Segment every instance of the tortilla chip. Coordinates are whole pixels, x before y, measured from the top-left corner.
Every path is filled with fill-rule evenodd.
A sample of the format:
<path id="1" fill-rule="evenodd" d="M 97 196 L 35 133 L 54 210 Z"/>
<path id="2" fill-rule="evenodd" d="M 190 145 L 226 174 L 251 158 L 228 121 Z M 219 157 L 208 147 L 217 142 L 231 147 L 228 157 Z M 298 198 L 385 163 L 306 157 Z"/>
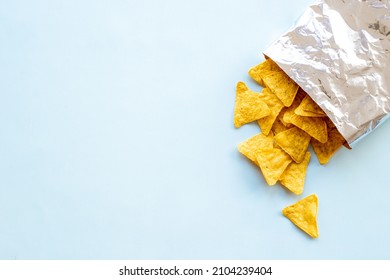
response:
<path id="1" fill-rule="evenodd" d="M 305 117 L 299 116 L 294 113 L 294 114 L 291 115 L 290 119 L 291 123 L 298 127 L 320 142 L 323 143 L 327 142 L 328 138 L 327 128 L 326 123 L 324 119 L 320 117 Z"/>
<path id="2" fill-rule="evenodd" d="M 289 107 L 284 107 L 280 112 L 278 116 L 278 119 L 282 122 L 284 126 L 288 128 L 291 127 L 291 123 L 289 123 L 285 122 L 283 118 L 285 113 L 291 106 L 294 106 L 292 105 Z"/>
<path id="3" fill-rule="evenodd" d="M 270 115 L 265 117 L 258 120 L 258 123 L 262 131 L 265 135 L 268 135 L 272 127 L 272 126 L 280 112 L 283 107 L 283 103 L 267 88 L 264 88 L 261 94 L 261 99 L 267 104 L 271 111 Z"/>
<path id="4" fill-rule="evenodd" d="M 327 129 L 328 131 L 334 128 L 336 128 L 336 127 L 329 117 L 325 117 L 324 119 L 326 123 L 327 127 Z"/>
<path id="5" fill-rule="evenodd" d="M 279 68 L 279 66 L 274 62 L 270 59 L 266 59 L 265 61 L 260 64 L 253 67 L 248 71 L 249 76 L 251 77 L 259 84 L 263 87 L 265 87 L 264 83 L 263 82 L 264 71 L 271 70 L 278 70 Z"/>
<path id="6" fill-rule="evenodd" d="M 298 108 L 294 111 L 295 113 L 296 114 L 300 116 L 307 117 L 323 117 L 326 115 L 322 114 L 318 114 L 311 112 L 303 111 L 302 109 Z"/>
<path id="7" fill-rule="evenodd" d="M 288 154 L 290 155 L 293 160 L 297 163 L 301 163 L 303 160 L 309 144 L 310 142 L 311 136 L 304 131 L 296 127 L 294 127 L 277 134 L 274 138 L 275 142 Z"/>
<path id="8" fill-rule="evenodd" d="M 269 148 L 265 149 L 261 149 L 257 154 L 257 161 L 260 168 L 264 176 L 266 181 L 270 186 L 275 185 L 279 178 L 283 173 L 287 167 L 292 161 L 289 155 L 282 150 L 278 148 L 274 148 L 270 149 Z"/>
<path id="9" fill-rule="evenodd" d="M 270 115 L 271 111 L 261 98 L 260 94 L 252 91 L 248 89 L 248 87 L 242 82 L 238 82 L 236 89 L 236 100 L 234 112 L 234 124 L 236 128 L 240 127 L 245 124 L 259 119 L 264 117 Z"/>
<path id="10" fill-rule="evenodd" d="M 273 148 L 273 144 L 274 142 L 273 138 L 273 134 L 271 133 L 267 136 L 261 133 L 260 133 L 256 135 L 239 144 L 238 147 L 239 152 L 248 158 L 254 163 L 258 166 L 256 155 L 260 149 L 268 148 L 271 149 Z"/>
<path id="11" fill-rule="evenodd" d="M 264 71 L 264 76 L 262 77 L 264 85 L 267 87 L 281 100 L 285 107 L 290 107 L 297 93 L 299 86 L 281 70 L 277 71 L 267 70 L 269 71 Z"/>
<path id="12" fill-rule="evenodd" d="M 318 205 L 318 200 L 317 195 L 313 194 L 301 200 L 296 203 L 283 209 L 282 213 L 299 228 L 305 232 L 313 238 L 317 238 L 319 236 L 317 222 L 316 217 L 317 219 Z"/>
<path id="13" fill-rule="evenodd" d="M 329 134 L 329 133 L 332 129 L 336 129 L 337 130 L 336 126 L 334 124 L 329 117 L 326 117 L 325 119 L 327 126 L 328 134 L 328 138 L 330 137 Z M 344 138 L 343 146 L 348 149 L 350 150 L 352 149 L 346 140 Z M 342 137 L 341 134 L 340 136 Z"/>
<path id="14" fill-rule="evenodd" d="M 326 115 L 324 111 L 310 98 L 307 94 L 300 104 L 295 110 L 295 114 L 302 116 L 311 117 L 325 117 Z"/>
<path id="15" fill-rule="evenodd" d="M 311 143 L 319 161 L 321 165 L 328 163 L 331 158 L 340 147 L 344 144 L 345 140 L 343 137 L 336 128 L 334 128 L 328 131 L 328 141 L 325 143 L 321 143 L 315 139 L 312 139 Z"/>
<path id="16" fill-rule="evenodd" d="M 291 106 L 285 109 L 285 111 L 282 118 L 283 118 L 283 122 L 286 124 L 290 124 L 291 123 L 290 119 L 291 115 L 295 114 L 294 112 L 296 108 L 298 108 L 299 105 L 306 95 L 306 93 L 302 90 L 300 88 Z"/>
<path id="17" fill-rule="evenodd" d="M 346 140 L 343 144 L 344 147 L 350 150 L 352 149 Z"/>
<path id="18" fill-rule="evenodd" d="M 283 123 L 279 118 L 276 118 L 275 122 L 274 122 L 272 127 L 271 130 L 275 135 L 279 133 L 289 129 L 289 127 L 286 127 Z"/>
<path id="19" fill-rule="evenodd" d="M 300 164 L 293 162 L 289 165 L 279 179 L 279 182 L 285 187 L 295 194 L 299 195 L 303 192 L 306 174 L 307 167 L 309 163 L 311 156 L 310 152 L 306 152 L 304 159 Z"/>

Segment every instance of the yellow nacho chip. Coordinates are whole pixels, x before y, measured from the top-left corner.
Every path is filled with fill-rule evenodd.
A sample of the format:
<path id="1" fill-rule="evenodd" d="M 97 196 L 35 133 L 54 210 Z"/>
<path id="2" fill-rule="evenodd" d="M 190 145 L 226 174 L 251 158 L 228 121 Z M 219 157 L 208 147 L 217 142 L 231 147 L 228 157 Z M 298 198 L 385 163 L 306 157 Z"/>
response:
<path id="1" fill-rule="evenodd" d="M 268 185 L 272 186 L 276 183 L 287 167 L 292 161 L 289 155 L 282 150 L 278 148 L 268 148 L 262 149 L 257 153 L 257 161 L 260 168 L 263 174 Z"/>
<path id="2" fill-rule="evenodd" d="M 273 138 L 273 134 L 271 133 L 267 136 L 261 133 L 260 133 L 256 135 L 239 144 L 238 147 L 239 152 L 248 158 L 257 165 L 257 160 L 256 155 L 260 149 L 269 148 L 273 148 L 273 144 L 274 142 Z"/>
<path id="3" fill-rule="evenodd" d="M 336 128 L 336 127 L 329 117 L 324 118 L 325 121 L 327 126 L 328 131 L 334 128 Z"/>
<path id="4" fill-rule="evenodd" d="M 290 119 L 291 123 L 298 127 L 320 142 L 323 143 L 327 142 L 328 138 L 327 127 L 324 118 L 318 117 L 305 117 L 299 116 L 294 113 L 294 114 L 291 115 Z"/>
<path id="5" fill-rule="evenodd" d="M 288 128 L 289 127 L 291 127 L 291 123 L 289 123 L 285 122 L 283 118 L 285 113 L 292 105 L 289 107 L 284 107 L 280 112 L 278 116 L 278 119 L 282 122 L 284 126 Z"/>
<path id="6" fill-rule="evenodd" d="M 331 158 L 338 149 L 344 144 L 345 140 L 343 137 L 336 128 L 332 128 L 332 129 L 328 131 L 328 140 L 326 143 L 322 143 L 316 140 L 317 139 L 312 139 L 311 143 L 319 161 L 321 165 L 328 163 Z"/>
<path id="7" fill-rule="evenodd" d="M 297 163 L 302 162 L 305 156 L 308 146 L 310 142 L 311 136 L 304 131 L 296 127 L 294 127 L 279 133 L 274 137 L 275 142 L 288 154 L 290 155 L 293 160 Z"/>
<path id="8" fill-rule="evenodd" d="M 313 117 L 325 117 L 326 115 L 324 111 L 311 99 L 309 95 L 306 95 L 299 106 L 295 109 L 295 114 L 302 116 Z"/>
<path id="9" fill-rule="evenodd" d="M 261 98 L 260 94 L 252 91 L 242 82 L 238 82 L 236 89 L 236 100 L 234 112 L 234 124 L 236 128 L 240 127 L 245 124 L 259 119 L 264 117 L 270 115 L 271 111 L 265 103 Z"/>
<path id="10" fill-rule="evenodd" d="M 284 111 L 285 111 L 283 115 L 281 116 L 285 124 L 291 124 L 290 118 L 294 113 L 295 109 L 299 106 L 301 102 L 306 95 L 306 94 L 303 90 L 299 89 L 297 94 L 291 106 L 290 107 L 286 107 Z"/>
<path id="11" fill-rule="evenodd" d="M 317 224 L 318 200 L 317 195 L 313 194 L 300 200 L 294 204 L 283 209 L 282 213 L 299 228 L 305 232 L 313 238 L 317 238 L 319 236 Z"/>
<path id="12" fill-rule="evenodd" d="M 343 144 L 344 147 L 350 150 L 352 149 L 346 140 Z"/>
<path id="13" fill-rule="evenodd" d="M 263 81 L 265 86 L 269 88 L 282 102 L 285 105 L 283 106 L 290 107 L 297 93 L 299 86 L 288 76 L 281 70 L 277 71 L 271 70 L 267 70 L 269 71 L 264 71 Z"/>
<path id="14" fill-rule="evenodd" d="M 279 181 L 281 184 L 292 192 L 298 195 L 302 194 L 304 187 L 305 180 L 307 167 L 309 163 L 311 155 L 310 152 L 306 152 L 304 159 L 301 163 L 297 163 L 293 162 L 289 165 L 279 179 Z"/>
<path id="15" fill-rule="evenodd" d="M 282 121 L 278 118 L 276 118 L 275 122 L 274 122 L 272 127 L 271 130 L 275 135 L 279 133 L 289 129 L 289 127 L 285 126 Z"/>
<path id="16" fill-rule="evenodd" d="M 331 121 L 329 117 L 326 117 L 325 120 L 327 125 L 328 135 L 329 138 L 329 131 L 333 129 L 334 129 L 338 130 L 337 129 L 333 122 Z M 350 150 L 352 149 L 349 145 L 347 141 L 344 138 L 344 141 L 343 146 L 348 149 Z M 340 136 L 342 137 L 341 134 Z"/>
<path id="17" fill-rule="evenodd" d="M 327 163 L 333 155 L 343 144 L 349 148 L 348 144 L 340 134 L 331 120 L 310 96 L 301 88 L 273 61 L 267 57 L 264 62 L 249 69 L 247 74 L 263 87 L 262 93 L 258 93 L 250 90 L 242 81 L 237 84 L 234 117 L 234 125 L 238 127 L 256 120 L 261 129 L 260 133 L 243 142 L 238 145 L 238 151 L 259 167 L 268 185 L 272 186 L 278 182 L 287 189 L 297 195 L 301 195 L 305 187 L 305 179 L 309 163 L 311 159 L 311 153 L 307 149 L 310 141 L 321 165 Z M 299 228 L 313 238 L 319 237 L 317 222 L 318 200 L 317 195 L 313 194 L 285 208 L 281 211 L 287 218 Z"/>
<path id="18" fill-rule="evenodd" d="M 300 116 L 307 117 L 322 117 L 326 116 L 324 112 L 324 114 L 319 114 L 312 112 L 302 110 L 304 109 L 298 108 L 293 112 L 296 114 Z"/>
<path id="19" fill-rule="evenodd" d="M 283 107 L 283 103 L 267 88 L 264 88 L 261 94 L 261 99 L 267 104 L 271 111 L 270 115 L 265 117 L 258 120 L 258 123 L 263 133 L 267 135 L 270 131 L 272 127 L 272 126 L 280 112 Z"/>
<path id="20" fill-rule="evenodd" d="M 279 68 L 279 66 L 274 62 L 270 59 L 266 59 L 265 61 L 251 68 L 248 72 L 249 76 L 253 78 L 253 79 L 263 87 L 265 87 L 265 86 L 263 82 L 264 71 L 271 70 L 278 70 Z"/>

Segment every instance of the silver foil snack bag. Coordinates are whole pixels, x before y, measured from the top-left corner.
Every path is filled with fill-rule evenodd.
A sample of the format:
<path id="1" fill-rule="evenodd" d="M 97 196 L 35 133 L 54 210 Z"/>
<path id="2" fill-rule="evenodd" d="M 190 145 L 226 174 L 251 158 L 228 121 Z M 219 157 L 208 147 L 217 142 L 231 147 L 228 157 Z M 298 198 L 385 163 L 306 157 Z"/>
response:
<path id="1" fill-rule="evenodd" d="M 292 28 L 265 50 L 264 54 L 277 63 L 324 111 L 333 122 L 350 145 L 361 139 L 389 117 L 390 107 L 390 0 L 323 0 L 315 3 L 308 8 Z"/>

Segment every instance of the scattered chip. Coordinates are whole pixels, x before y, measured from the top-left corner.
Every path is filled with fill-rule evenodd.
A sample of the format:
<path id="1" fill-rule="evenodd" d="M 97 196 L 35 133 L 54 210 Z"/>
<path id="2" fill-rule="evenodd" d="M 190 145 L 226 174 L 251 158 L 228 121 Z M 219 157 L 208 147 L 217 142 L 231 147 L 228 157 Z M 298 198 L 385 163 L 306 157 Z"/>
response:
<path id="1" fill-rule="evenodd" d="M 283 106 L 290 107 L 297 93 L 299 86 L 289 77 L 281 70 L 277 71 L 267 70 L 269 71 L 264 71 L 263 81 L 264 85 L 270 89 L 282 102 L 285 105 Z"/>
<path id="2" fill-rule="evenodd" d="M 284 126 L 288 128 L 291 127 L 291 123 L 289 123 L 285 122 L 283 118 L 285 113 L 291 106 L 294 106 L 292 105 L 289 107 L 284 107 L 280 112 L 278 116 L 278 119 L 282 122 Z M 292 103 L 294 104 L 294 102 Z"/>
<path id="3" fill-rule="evenodd" d="M 237 84 L 234 122 L 235 126 L 239 127 L 249 122 L 257 120 L 262 132 L 238 145 L 239 152 L 248 158 L 260 168 L 268 185 L 272 186 L 278 182 L 287 189 L 297 195 L 301 195 L 304 189 L 307 170 L 311 157 L 311 153 L 307 151 L 310 141 L 321 165 L 326 164 L 337 150 L 343 145 L 350 148 L 348 144 L 339 132 L 334 124 L 317 103 L 301 88 L 274 62 L 267 58 L 264 62 L 251 68 L 247 73 L 263 87 L 262 93 L 252 92 L 242 81 Z M 283 214 L 308 235 L 314 238 L 318 238 L 318 229 L 316 220 L 318 208 L 318 197 L 313 194 L 282 210 Z"/>
<path id="4" fill-rule="evenodd" d="M 303 90 L 299 89 L 297 94 L 291 106 L 286 108 L 285 107 L 285 111 L 282 117 L 284 123 L 287 124 L 291 124 L 291 120 L 290 119 L 292 115 L 293 115 L 296 108 L 298 107 L 305 96 L 306 94 Z"/>
<path id="5" fill-rule="evenodd" d="M 328 131 L 328 140 L 326 143 L 322 143 L 316 140 L 317 139 L 312 139 L 311 143 L 319 161 L 322 165 L 328 163 L 331 158 L 338 149 L 342 146 L 345 141 L 343 137 L 336 128 L 332 128 L 332 129 Z"/>
<path id="6" fill-rule="evenodd" d="M 303 99 L 301 103 L 295 110 L 295 114 L 305 117 L 326 117 L 326 115 L 324 111 L 322 111 L 321 107 L 316 104 L 310 97 L 311 96 L 307 95 Z"/>
<path id="7" fill-rule="evenodd" d="M 318 200 L 317 195 L 313 194 L 301 200 L 296 203 L 283 209 L 283 215 L 287 217 L 291 221 L 298 227 L 309 235 L 313 238 L 317 238 L 319 236 L 316 217 L 317 219 L 318 205 Z"/>
<path id="8" fill-rule="evenodd" d="M 288 154 L 290 155 L 293 160 L 297 163 L 302 162 L 305 156 L 308 146 L 310 142 L 311 136 L 304 131 L 296 127 L 294 127 L 279 133 L 274 137 L 275 142 Z"/>
<path id="9" fill-rule="evenodd" d="M 329 119 L 331 118 L 326 117 L 325 120 L 327 125 L 328 135 L 329 138 L 329 131 L 333 129 L 337 129 L 333 122 Z M 343 146 L 348 149 L 350 150 L 352 149 L 349 145 L 347 141 L 344 138 L 344 141 Z"/>
<path id="10" fill-rule="evenodd" d="M 352 149 L 346 140 L 343 144 L 344 147 L 350 150 Z"/>
<path id="11" fill-rule="evenodd" d="M 287 167 L 292 161 L 289 155 L 282 150 L 277 148 L 268 149 L 261 149 L 257 155 L 257 161 L 260 168 L 263 174 L 268 185 L 272 186 L 276 184 L 276 183 Z"/>
<path id="12" fill-rule="evenodd" d="M 273 148 L 273 144 L 274 142 L 273 138 L 273 134 L 271 133 L 267 136 L 261 133 L 260 133 L 256 135 L 239 144 L 238 147 L 239 152 L 246 156 L 248 158 L 257 165 L 257 160 L 256 155 L 260 149 L 268 148 L 271 149 Z"/>
<path id="13" fill-rule="evenodd" d="M 336 126 L 334 124 L 330 119 L 331 118 L 326 117 L 325 120 L 327 127 L 328 131 L 334 128 L 336 128 Z"/>
<path id="14" fill-rule="evenodd" d="M 288 129 L 290 128 L 286 126 L 285 126 L 282 121 L 278 118 L 276 118 L 275 122 L 274 122 L 272 127 L 271 130 L 275 135 Z"/>
<path id="15" fill-rule="evenodd" d="M 327 127 L 324 118 L 318 117 L 305 117 L 299 116 L 294 113 L 294 114 L 291 115 L 290 119 L 291 123 L 298 127 L 320 142 L 322 143 L 326 143 L 328 139 Z"/>
<path id="16" fill-rule="evenodd" d="M 297 163 L 293 162 L 289 165 L 279 179 L 279 181 L 282 185 L 295 194 L 299 195 L 302 194 L 304 187 L 307 167 L 309 163 L 311 156 L 310 152 L 306 152 L 304 159 L 301 163 Z"/>
<path id="17" fill-rule="evenodd" d="M 263 87 L 265 87 L 265 86 L 263 82 L 264 71 L 271 70 L 278 70 L 280 69 L 278 65 L 270 59 L 266 59 L 265 61 L 260 64 L 253 67 L 248 71 L 249 76 L 251 77 L 258 83 Z"/>
<path id="18" fill-rule="evenodd" d="M 261 94 L 261 97 L 263 101 L 267 104 L 271 111 L 270 115 L 265 117 L 258 120 L 258 123 L 262 131 L 265 135 L 268 135 L 276 119 L 280 112 L 283 107 L 283 103 L 267 88 L 264 88 Z"/>
<path id="19" fill-rule="evenodd" d="M 248 87 L 242 82 L 238 82 L 236 89 L 236 100 L 234 112 L 234 124 L 237 128 L 247 123 L 257 120 L 266 116 L 270 115 L 271 111 L 261 98 L 260 94 L 252 91 L 248 89 Z"/>

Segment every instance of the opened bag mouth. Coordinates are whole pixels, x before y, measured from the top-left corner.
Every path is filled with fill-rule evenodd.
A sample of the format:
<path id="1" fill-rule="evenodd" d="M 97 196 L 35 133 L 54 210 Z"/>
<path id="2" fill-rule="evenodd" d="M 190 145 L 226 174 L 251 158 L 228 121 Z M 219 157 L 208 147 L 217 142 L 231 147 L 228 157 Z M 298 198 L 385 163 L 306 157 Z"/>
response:
<path id="1" fill-rule="evenodd" d="M 315 101 L 331 120 L 350 146 L 354 144 L 372 131 L 379 125 L 388 118 L 390 110 L 390 59 L 390 3 L 386 1 L 362 0 L 343 1 L 335 0 L 323 0 L 310 5 L 294 26 L 264 51 L 264 55 L 270 58 Z"/>

